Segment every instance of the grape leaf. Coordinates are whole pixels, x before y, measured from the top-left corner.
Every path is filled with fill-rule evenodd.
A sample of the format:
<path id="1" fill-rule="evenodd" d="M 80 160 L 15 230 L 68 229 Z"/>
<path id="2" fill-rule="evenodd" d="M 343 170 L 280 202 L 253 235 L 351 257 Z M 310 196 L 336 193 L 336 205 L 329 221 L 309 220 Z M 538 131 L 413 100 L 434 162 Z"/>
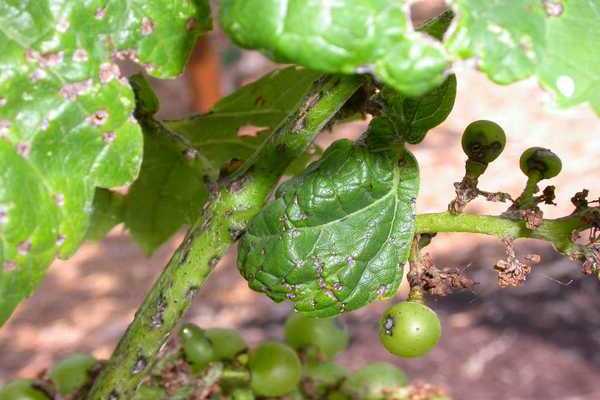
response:
<path id="1" fill-rule="evenodd" d="M 295 63 L 317 70 L 333 73 L 347 73 L 368 72 L 374 74 L 376 78 L 409 96 L 420 95 L 442 83 L 448 66 L 448 59 L 442 45 L 425 34 L 414 30 L 408 16 L 408 2 L 401 0 L 343 0 L 332 2 L 325 2 L 321 0 L 222 0 L 220 11 L 220 21 L 226 33 L 241 47 L 257 49 L 278 61 Z"/>
<path id="2" fill-rule="evenodd" d="M 86 235 L 86 240 L 98 241 L 104 238 L 110 231 L 110 230 L 123 221 L 125 205 L 125 196 L 119 193 L 107 189 L 97 188 L 94 197 L 93 204 L 93 208 L 88 229 Z"/>
<path id="3" fill-rule="evenodd" d="M 0 172 L 0 325 L 6 320 L 16 305 L 35 288 L 55 254 L 65 259 L 76 250 L 85 235 L 90 217 L 95 187 L 109 188 L 128 184 L 136 177 L 141 163 L 142 137 L 138 124 L 131 116 L 134 105 L 132 92 L 126 80 L 122 79 L 113 58 L 129 58 L 142 64 L 156 77 L 171 77 L 181 72 L 192 46 L 199 35 L 210 27 L 208 1 L 138 0 L 121 1 L 7 0 L 0 3 Z"/>
<path id="4" fill-rule="evenodd" d="M 207 190 L 204 179 L 215 180 L 223 166 L 234 159 L 245 159 L 255 152 L 271 130 L 280 124 L 297 106 L 311 86 L 322 74 L 296 67 L 291 67 L 275 71 L 220 100 L 209 113 L 177 121 L 157 122 L 152 115 L 158 111 L 159 103 L 147 82 L 140 76 L 132 77 L 131 82 L 136 94 L 136 115 L 144 131 L 144 157 L 139 177 L 129 189 L 122 209 L 114 208 L 111 220 L 123 222 L 134 238 L 147 253 L 151 253 L 184 225 L 190 224 L 198 218 L 201 208 L 207 197 Z M 289 167 L 288 174 L 298 174 L 319 150 L 314 149 L 298 159 Z M 257 136 L 239 135 L 246 130 L 254 130 L 257 126 L 261 132 Z M 106 209 L 104 196 L 100 196 L 93 208 Z M 94 235 L 93 239 L 100 239 L 100 235 Z M 103 231 L 101 226 L 93 231 Z"/>
<path id="5" fill-rule="evenodd" d="M 218 176 L 221 167 L 234 158 L 243 160 L 253 154 L 268 133 L 282 122 L 294 111 L 314 81 L 322 77 L 321 73 L 297 67 L 288 67 L 271 73 L 257 81 L 243 87 L 231 95 L 218 102 L 211 111 L 206 114 L 176 121 L 166 121 L 165 126 L 187 138 L 198 152 L 197 156 L 203 162 L 205 174 L 214 179 Z"/>
<path id="6" fill-rule="evenodd" d="M 600 55 L 597 50 L 600 33 L 600 3 L 596 0 L 517 0 L 513 1 L 465 0 L 454 0 L 454 7 L 458 16 L 458 24 L 446 43 L 448 50 L 460 58 L 476 58 L 480 69 L 497 83 L 506 84 L 535 75 L 543 86 L 554 93 L 559 106 L 568 107 L 587 102 L 600 114 Z"/>
<path id="7" fill-rule="evenodd" d="M 423 25 L 419 26 L 417 30 L 426 33 L 439 41 L 443 41 L 443 38 L 450 25 L 454 19 L 455 13 L 451 10 L 447 10 L 437 16 L 426 21 Z"/>
<path id="8" fill-rule="evenodd" d="M 208 194 L 203 178 L 202 166 L 194 156 L 179 145 L 163 130 L 140 120 L 144 133 L 144 156 L 140 175 L 129 189 L 125 201 L 124 221 L 126 227 L 136 241 L 147 253 L 151 253 L 183 226 L 193 223 L 206 199 Z"/>
<path id="9" fill-rule="evenodd" d="M 443 122 L 448 116 L 453 108 L 456 95 L 456 76 L 452 74 L 438 87 L 418 97 L 407 97 L 386 86 L 380 93 L 378 100 L 382 107 L 381 115 L 377 118 L 386 120 L 386 125 L 407 142 L 413 144 L 421 142 L 429 130 Z"/>
<path id="10" fill-rule="evenodd" d="M 410 244 L 414 234 L 414 204 L 418 189 L 418 166 L 410 153 L 404 152 L 400 158 L 390 149 L 373 152 L 366 146 L 343 139 L 336 142 L 327 149 L 320 160 L 310 165 L 303 174 L 284 183 L 276 192 L 275 200 L 267 205 L 250 223 L 240 243 L 238 255 L 238 265 L 242 274 L 248 281 L 251 288 L 265 293 L 276 301 L 292 300 L 297 310 L 312 316 L 324 317 L 359 308 L 379 297 L 389 297 L 395 293 L 403 275 L 403 266 L 408 257 Z"/>

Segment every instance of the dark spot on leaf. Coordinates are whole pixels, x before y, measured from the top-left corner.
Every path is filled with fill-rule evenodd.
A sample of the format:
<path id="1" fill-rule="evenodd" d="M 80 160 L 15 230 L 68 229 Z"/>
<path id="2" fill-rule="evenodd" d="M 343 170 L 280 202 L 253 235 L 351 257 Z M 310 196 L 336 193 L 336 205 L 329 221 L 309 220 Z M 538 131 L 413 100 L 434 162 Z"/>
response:
<path id="1" fill-rule="evenodd" d="M 545 9 L 547 15 L 553 17 L 557 17 L 563 14 L 564 8 L 563 3 L 562 5 L 562 0 L 543 0 L 544 9 Z"/>
<path id="2" fill-rule="evenodd" d="M 22 242 L 18 245 L 17 249 L 19 253 L 20 254 L 24 256 L 28 254 L 30 252 L 32 245 L 31 241 L 29 240 L 27 240 Z"/>
<path id="3" fill-rule="evenodd" d="M 120 69 L 118 65 L 113 63 L 104 63 L 100 65 L 99 76 L 101 83 L 107 83 L 114 79 L 118 79 L 120 76 Z"/>
<path id="4" fill-rule="evenodd" d="M 67 100 L 73 101 L 79 96 L 85 93 L 90 90 L 93 84 L 92 80 L 90 79 L 84 81 L 66 84 L 61 88 L 59 92 L 61 96 Z"/>
<path id="5" fill-rule="evenodd" d="M 6 120 L 0 120 L 0 137 L 7 137 L 11 125 L 10 121 Z"/>
<path id="6" fill-rule="evenodd" d="M 107 400 L 119 400 L 120 397 L 117 391 L 116 390 L 112 390 L 109 395 Z"/>
<path id="7" fill-rule="evenodd" d="M 141 23 L 141 31 L 142 35 L 146 36 L 151 34 L 154 30 L 154 24 L 153 20 L 147 17 L 143 17 Z"/>
<path id="8" fill-rule="evenodd" d="M 26 158 L 29 156 L 31 149 L 31 148 L 30 144 L 26 143 L 18 143 L 16 147 L 17 153 Z"/>
<path id="9" fill-rule="evenodd" d="M 8 260 L 4 262 L 3 267 L 5 272 L 9 272 L 15 270 L 17 266 L 16 262 L 11 260 Z"/>
<path id="10" fill-rule="evenodd" d="M 186 30 L 188 31 L 192 31 L 196 29 L 198 25 L 196 18 L 192 17 L 191 17 L 187 20 L 186 25 Z"/>
<path id="11" fill-rule="evenodd" d="M 96 10 L 95 17 L 98 20 L 100 20 L 104 18 L 106 14 L 106 9 L 102 7 Z"/>
<path id="12" fill-rule="evenodd" d="M 108 119 L 108 112 L 105 110 L 99 110 L 87 118 L 87 122 L 91 124 L 91 125 L 98 126 L 103 125 Z"/>
<path id="13" fill-rule="evenodd" d="M 112 143 L 115 139 L 116 137 L 116 133 L 113 131 L 109 131 L 111 132 L 105 132 L 102 137 L 103 141 L 108 144 Z"/>

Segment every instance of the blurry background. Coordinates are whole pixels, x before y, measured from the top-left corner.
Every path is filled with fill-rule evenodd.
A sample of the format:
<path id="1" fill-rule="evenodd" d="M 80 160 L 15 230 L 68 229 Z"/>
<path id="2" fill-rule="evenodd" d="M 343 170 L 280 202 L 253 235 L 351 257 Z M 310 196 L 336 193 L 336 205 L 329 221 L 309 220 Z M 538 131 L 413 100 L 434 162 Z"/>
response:
<path id="1" fill-rule="evenodd" d="M 522 288 L 498 290 L 493 264 L 504 255 L 499 241 L 472 235 L 439 235 L 428 249 L 439 266 L 468 268 L 470 274 L 479 284 L 474 289 L 431 302 L 442 318 L 444 332 L 440 345 L 425 358 L 407 361 L 394 358 L 385 351 L 377 339 L 376 321 L 388 303 L 380 302 L 341 318 L 352 334 L 352 345 L 338 361 L 353 369 L 368 361 L 386 360 L 403 367 L 411 377 L 443 385 L 459 400 L 600 400 L 598 381 L 600 374 L 600 283 L 582 276 L 578 266 L 555 254 L 548 245 L 534 241 L 521 241 L 517 249 L 542 255 L 542 261 Z M 442 211 L 454 194 L 452 184 L 462 177 L 464 160 L 459 141 L 463 128 L 474 119 L 492 119 L 504 127 L 509 139 L 504 154 L 490 168 L 481 181 L 481 189 L 519 194 L 526 180 L 518 168 L 518 158 L 525 148 L 536 145 L 552 148 L 564 161 L 563 173 L 549 183 L 557 185 L 557 207 L 544 207 L 547 218 L 571 213 L 570 196 L 583 188 L 591 189 L 591 198 L 600 196 L 600 119 L 585 107 L 564 112 L 554 109 L 550 98 L 531 80 L 505 87 L 495 86 L 478 72 L 458 70 L 458 96 L 454 110 L 446 122 L 429 133 L 424 142 L 413 148 L 422 168 L 422 186 L 418 204 L 419 212 Z M 119 226 L 101 243 L 86 243 L 71 260 L 55 262 L 38 292 L 23 304 L 0 331 L 0 383 L 14 376 L 33 376 L 58 359 L 76 351 L 91 352 L 99 358 L 107 358 L 133 316 L 144 295 L 181 239 L 180 234 L 148 259 Z M 185 74 L 175 81 L 153 81 L 162 101 L 161 118 L 176 118 L 208 109 L 220 96 L 272 69 L 273 65 L 257 53 L 236 51 L 218 31 L 200 43 Z M 274 304 L 267 297 L 251 292 L 235 268 L 233 252 L 224 258 L 204 289 L 197 296 L 187 319 L 206 327 L 221 326 L 238 328 L 252 344 L 266 337 L 281 338 L 281 325 L 290 309 L 288 304 Z M 366 122 L 337 127 L 332 134 L 322 133 L 319 143 L 325 146 L 340 137 L 357 137 L 366 126 Z M 420 21 L 440 10 L 440 1 L 419 2 L 413 9 L 413 19 Z M 468 207 L 471 212 L 500 213 L 506 206 L 476 201 Z M 406 295 L 405 289 L 399 292 L 397 301 Z"/>

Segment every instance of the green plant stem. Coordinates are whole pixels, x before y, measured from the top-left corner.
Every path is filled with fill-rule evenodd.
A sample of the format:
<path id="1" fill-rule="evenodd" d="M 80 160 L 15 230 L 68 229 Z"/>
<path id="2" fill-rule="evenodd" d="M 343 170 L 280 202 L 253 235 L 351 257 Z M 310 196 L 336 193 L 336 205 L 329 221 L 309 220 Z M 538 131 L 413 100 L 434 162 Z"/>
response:
<path id="1" fill-rule="evenodd" d="M 534 230 L 527 229 L 525 221 L 509 219 L 504 217 L 461 213 L 455 215 L 448 212 L 421 214 L 416 216 L 416 233 L 462 232 L 482 234 L 505 238 L 530 238 L 548 241 L 560 252 L 569 255 L 578 248 L 571 240 L 573 231 L 586 229 L 590 224 L 584 215 L 578 214 L 556 219 L 544 219 L 540 227 Z"/>
<path id="2" fill-rule="evenodd" d="M 243 175 L 236 174 L 235 179 L 225 179 L 211 190 L 211 195 L 198 222 L 192 227 L 139 308 L 133 321 L 120 341 L 110 360 L 97 379 L 87 398 L 93 400 L 125 400 L 133 398 L 133 394 L 143 378 L 150 369 L 160 348 L 166 341 L 189 306 L 194 295 L 232 243 L 242 234 L 248 222 L 259 210 L 286 168 L 294 159 L 302 154 L 322 128 L 327 124 L 341 107 L 362 84 L 362 80 L 355 76 L 326 76 L 314 83 L 295 113 L 291 114 L 274 132 L 259 149 L 252 165 L 246 164 Z"/>
<path id="3" fill-rule="evenodd" d="M 515 202 L 516 209 L 526 209 L 534 205 L 535 207 L 534 196 L 539 190 L 538 184 L 542 179 L 541 172 L 534 170 L 530 172 L 527 180 L 526 185 L 522 193 Z"/>

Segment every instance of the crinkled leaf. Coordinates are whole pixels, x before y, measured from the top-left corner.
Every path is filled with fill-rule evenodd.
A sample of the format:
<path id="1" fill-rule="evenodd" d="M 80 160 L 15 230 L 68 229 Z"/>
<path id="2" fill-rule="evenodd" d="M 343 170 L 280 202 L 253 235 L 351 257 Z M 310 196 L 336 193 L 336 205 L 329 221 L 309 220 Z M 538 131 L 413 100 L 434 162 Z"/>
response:
<path id="1" fill-rule="evenodd" d="M 197 156 L 204 166 L 204 172 L 213 179 L 217 177 L 221 167 L 234 158 L 243 160 L 251 156 L 270 131 L 284 121 L 296 108 L 314 81 L 322 77 L 321 73 L 296 67 L 288 67 L 271 73 L 257 81 L 245 86 L 218 102 L 212 110 L 206 114 L 177 121 L 168 121 L 164 124 L 174 131 L 186 137 L 198 152 Z"/>
<path id="2" fill-rule="evenodd" d="M 363 144 L 355 144 L 345 139 L 336 142 L 326 150 L 322 158 L 309 166 L 305 173 L 284 183 L 277 191 L 275 200 L 269 204 L 251 221 L 239 247 L 238 264 L 241 272 L 252 288 L 265 293 L 277 302 L 288 299 L 294 302 L 297 310 L 313 316 L 329 316 L 359 308 L 378 298 L 394 295 L 400 282 L 414 232 L 414 204 L 418 189 L 418 169 L 415 159 L 406 151 L 399 160 L 395 152 L 389 149 L 373 152 Z"/>
<path id="3" fill-rule="evenodd" d="M 233 159 L 245 159 L 256 151 L 270 130 L 276 127 L 294 111 L 311 86 L 322 74 L 295 67 L 278 70 L 242 88 L 218 102 L 209 113 L 178 121 L 170 121 L 163 124 L 151 118 L 158 109 L 158 101 L 145 80 L 140 77 L 131 78 L 137 97 L 137 114 L 144 132 L 144 156 L 140 176 L 129 189 L 123 210 L 117 210 L 134 238 L 149 254 L 185 224 L 189 224 L 197 219 L 208 194 L 203 178 L 216 179 L 223 166 Z M 317 149 L 300 158 L 290 166 L 289 174 L 298 174 L 315 154 L 319 154 Z M 261 130 L 259 135 L 247 135 L 257 130 Z"/>
<path id="4" fill-rule="evenodd" d="M 438 87 L 418 97 L 406 97 L 390 88 L 384 88 L 380 93 L 379 98 L 382 108 L 382 113 L 379 119 L 385 119 L 389 127 L 407 142 L 413 144 L 421 142 L 429 130 L 443 122 L 448 116 L 453 108 L 456 95 L 456 78 L 453 73 Z"/>
<path id="5" fill-rule="evenodd" d="M 455 0 L 454 7 L 458 16 L 458 24 L 447 43 L 447 48 L 461 58 L 477 58 L 479 67 L 495 82 L 506 84 L 535 75 L 543 85 L 556 95 L 558 105 L 566 107 L 587 102 L 600 113 L 600 56 L 598 50 L 598 39 L 600 35 L 600 3 L 596 0 L 525 0 L 503 1 L 475 0 Z"/>
<path id="6" fill-rule="evenodd" d="M 344 73 L 371 72 L 379 79 L 407 95 L 420 95 L 444 81 L 444 73 L 449 64 L 443 46 L 424 34 L 414 30 L 408 16 L 408 2 L 403 0 L 343 0 L 332 2 L 320 0 L 222 0 L 220 19 L 225 32 L 240 46 L 259 50 L 277 60 L 299 64 L 319 71 Z"/>
<path id="7" fill-rule="evenodd" d="M 120 79 L 119 70 L 113 59 L 127 57 L 144 64 L 154 76 L 169 77 L 181 72 L 189 52 L 197 37 L 210 26 L 207 1 L 165 0 L 125 1 L 7 0 L 0 3 L 0 167 L 0 325 L 5 321 L 19 301 L 31 293 L 54 256 L 68 257 L 76 250 L 87 230 L 95 187 L 114 187 L 130 183 L 137 175 L 141 161 L 142 139 L 139 127 L 131 115 L 134 105 L 132 93 L 127 81 Z"/>

